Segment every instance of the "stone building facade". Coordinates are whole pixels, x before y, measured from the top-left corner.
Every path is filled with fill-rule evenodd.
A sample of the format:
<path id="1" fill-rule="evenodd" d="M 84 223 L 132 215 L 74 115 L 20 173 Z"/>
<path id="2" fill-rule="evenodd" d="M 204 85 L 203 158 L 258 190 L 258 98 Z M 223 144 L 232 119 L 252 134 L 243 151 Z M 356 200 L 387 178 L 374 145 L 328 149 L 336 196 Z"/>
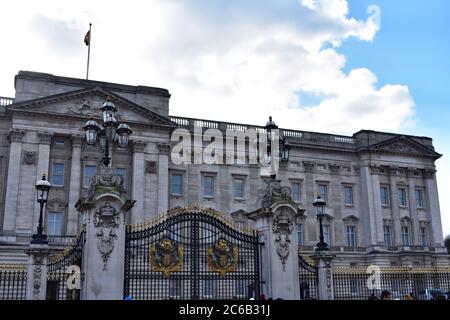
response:
<path id="1" fill-rule="evenodd" d="M 195 140 L 207 130 L 218 132 L 254 130 L 263 134 L 264 126 L 251 125 L 169 116 L 169 92 L 165 89 L 141 86 L 132 86 L 63 77 L 40 73 L 21 71 L 15 78 L 15 98 L 0 98 L 0 175 L 3 181 L 0 185 L 0 263 L 22 263 L 28 258 L 24 252 L 36 227 L 39 215 L 39 206 L 35 199 L 34 184 L 46 172 L 53 186 L 45 212 L 46 232 L 49 236 L 50 246 L 60 248 L 79 232 L 80 220 L 75 204 L 88 186 L 90 178 L 100 164 L 101 153 L 98 145 L 93 147 L 86 144 L 82 127 L 87 120 L 100 117 L 100 108 L 107 97 L 117 106 L 119 122 L 127 122 L 132 128 L 131 144 L 126 148 L 113 149 L 112 165 L 124 179 L 127 192 L 136 203 L 127 219 L 132 224 L 147 221 L 174 207 L 196 204 L 201 207 L 211 207 L 230 217 L 239 225 L 253 227 L 247 215 L 259 208 L 260 191 L 269 179 L 266 168 L 258 164 L 175 164 L 171 158 L 171 150 L 178 140 L 173 138 L 174 130 L 181 129 L 192 134 Z M 325 239 L 336 256 L 334 263 L 344 265 L 366 265 L 374 263 L 389 265 L 419 265 L 448 264 L 448 256 L 444 247 L 436 177 L 435 162 L 441 155 L 434 150 L 431 138 L 363 130 L 349 136 L 281 129 L 280 134 L 284 136 L 292 147 L 288 161 L 281 161 L 277 176 L 282 185 L 290 187 L 292 198 L 304 214 L 296 221 L 296 231 L 300 252 L 306 255 L 313 252 L 318 239 L 319 228 L 312 203 L 319 193 L 326 200 Z"/>

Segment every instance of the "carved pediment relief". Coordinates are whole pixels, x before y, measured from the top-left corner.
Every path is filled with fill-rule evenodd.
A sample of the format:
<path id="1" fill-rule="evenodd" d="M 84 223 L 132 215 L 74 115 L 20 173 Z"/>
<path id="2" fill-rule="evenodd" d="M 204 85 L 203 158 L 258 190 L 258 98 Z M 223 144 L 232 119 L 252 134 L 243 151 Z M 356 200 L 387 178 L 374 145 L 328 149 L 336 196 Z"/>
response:
<path id="1" fill-rule="evenodd" d="M 133 122 L 156 125 L 172 126 L 176 125 L 168 119 L 137 104 L 102 88 L 98 87 L 79 90 L 16 103 L 9 106 L 8 111 L 13 112 L 45 113 L 51 116 L 67 116 L 100 119 L 101 113 L 100 109 L 107 98 L 108 98 L 114 103 L 118 110 L 116 114 L 118 122 Z"/>
<path id="2" fill-rule="evenodd" d="M 343 221 L 346 223 L 356 223 L 360 220 L 359 219 L 357 216 L 353 215 L 349 215 L 345 217 L 344 216 Z"/>
<path id="3" fill-rule="evenodd" d="M 391 153 L 398 153 L 418 156 L 423 157 L 430 157 L 439 158 L 441 155 L 436 152 L 431 148 L 425 145 L 419 143 L 405 136 L 399 136 L 377 144 L 371 146 L 370 149 L 376 151 L 386 152 Z"/>

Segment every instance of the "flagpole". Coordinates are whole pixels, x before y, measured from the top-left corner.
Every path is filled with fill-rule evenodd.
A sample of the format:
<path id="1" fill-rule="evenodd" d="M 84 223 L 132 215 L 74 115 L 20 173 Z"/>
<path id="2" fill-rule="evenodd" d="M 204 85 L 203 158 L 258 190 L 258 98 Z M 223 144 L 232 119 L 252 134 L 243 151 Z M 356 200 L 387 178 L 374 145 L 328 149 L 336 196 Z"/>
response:
<path id="1" fill-rule="evenodd" d="M 86 80 L 88 79 L 89 74 L 89 70 L 90 54 L 91 37 L 91 29 L 92 23 L 90 23 L 89 26 L 89 37 L 88 52 L 87 63 Z"/>

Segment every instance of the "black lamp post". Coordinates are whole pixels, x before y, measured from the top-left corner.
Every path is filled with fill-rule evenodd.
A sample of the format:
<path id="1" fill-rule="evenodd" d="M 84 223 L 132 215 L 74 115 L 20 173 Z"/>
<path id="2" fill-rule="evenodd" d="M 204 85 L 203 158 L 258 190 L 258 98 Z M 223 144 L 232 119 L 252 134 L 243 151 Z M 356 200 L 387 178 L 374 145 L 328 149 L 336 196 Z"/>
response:
<path id="1" fill-rule="evenodd" d="M 289 161 L 291 145 L 288 143 L 285 137 L 284 137 L 280 139 L 280 157 L 281 161 L 286 162 L 288 162 Z"/>
<path id="2" fill-rule="evenodd" d="M 38 225 L 37 229 L 37 233 L 32 235 L 31 244 L 47 244 L 47 236 L 43 232 L 43 208 L 48 199 L 48 196 L 51 185 L 44 174 L 41 180 L 39 180 L 36 184 L 37 197 L 37 201 L 40 205 L 40 212 Z"/>
<path id="3" fill-rule="evenodd" d="M 320 230 L 319 243 L 317 243 L 317 246 L 316 251 L 325 251 L 329 250 L 328 245 L 325 241 L 324 243 L 323 226 L 322 219 L 324 218 L 325 214 L 325 209 L 326 203 L 318 194 L 318 196 L 313 203 L 313 207 L 314 206 L 316 211 L 316 215 L 319 220 L 319 226 Z"/>
<path id="4" fill-rule="evenodd" d="M 91 119 L 82 127 L 86 132 L 86 140 L 88 145 L 95 145 L 97 138 L 97 134 L 99 137 L 103 153 L 102 162 L 106 168 L 109 166 L 111 159 L 109 152 L 109 145 L 114 143 L 117 135 L 118 141 L 120 147 L 126 147 L 129 141 L 129 137 L 132 132 L 129 125 L 125 123 L 119 125 L 116 119 L 116 115 L 115 114 L 117 110 L 113 103 L 108 98 L 101 108 L 102 114 L 102 129 L 95 120 Z"/>
<path id="5" fill-rule="evenodd" d="M 267 136 L 267 154 L 270 158 L 271 154 L 271 143 L 273 138 L 272 138 L 275 133 L 274 130 L 278 129 L 278 127 L 272 119 L 272 116 L 269 116 L 269 121 L 267 122 L 265 127 Z"/>

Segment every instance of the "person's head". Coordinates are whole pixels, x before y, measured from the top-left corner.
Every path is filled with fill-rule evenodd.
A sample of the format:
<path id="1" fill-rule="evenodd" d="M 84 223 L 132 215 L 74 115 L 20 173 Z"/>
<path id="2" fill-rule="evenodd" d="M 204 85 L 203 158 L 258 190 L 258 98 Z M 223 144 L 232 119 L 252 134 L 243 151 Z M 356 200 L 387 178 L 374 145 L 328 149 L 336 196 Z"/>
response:
<path id="1" fill-rule="evenodd" d="M 383 292 L 382 290 L 381 296 L 381 300 L 391 300 L 391 293 L 389 291 L 385 290 Z"/>
<path id="2" fill-rule="evenodd" d="M 369 296 L 368 300 L 379 300 L 379 298 L 373 293 Z"/>
<path id="3" fill-rule="evenodd" d="M 404 300 L 415 300 L 410 294 L 406 294 L 408 295 L 405 295 Z"/>

